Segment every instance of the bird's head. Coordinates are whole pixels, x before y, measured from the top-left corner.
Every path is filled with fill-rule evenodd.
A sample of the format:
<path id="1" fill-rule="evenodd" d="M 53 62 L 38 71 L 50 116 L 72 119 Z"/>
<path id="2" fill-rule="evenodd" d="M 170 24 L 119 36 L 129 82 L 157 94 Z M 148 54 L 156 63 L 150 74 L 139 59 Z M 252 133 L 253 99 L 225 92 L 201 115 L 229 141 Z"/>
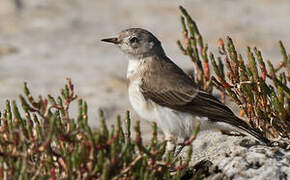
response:
<path id="1" fill-rule="evenodd" d="M 160 41 L 151 33 L 149 31 L 139 28 L 129 28 L 131 29 L 127 29 L 120 32 L 117 37 L 112 38 L 102 39 L 101 41 L 115 44 L 120 47 L 121 50 L 126 54 L 135 59 L 139 59 L 154 55 L 163 55 L 164 53 L 163 49 L 162 49 Z"/>

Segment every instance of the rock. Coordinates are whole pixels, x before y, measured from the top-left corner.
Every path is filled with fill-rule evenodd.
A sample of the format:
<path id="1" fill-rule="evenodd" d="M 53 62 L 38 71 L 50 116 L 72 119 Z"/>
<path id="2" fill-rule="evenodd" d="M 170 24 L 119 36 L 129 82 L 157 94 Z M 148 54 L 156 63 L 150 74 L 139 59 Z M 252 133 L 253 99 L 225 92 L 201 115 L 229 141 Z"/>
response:
<path id="1" fill-rule="evenodd" d="M 221 156 L 215 163 L 222 171 L 226 176 L 235 179 L 285 179 L 290 178 L 290 152 L 277 147 L 270 147 L 259 145 L 254 145 L 250 147 L 235 146 L 231 149 L 232 155 L 228 157 L 224 156 L 224 157 Z"/>
<path id="2" fill-rule="evenodd" d="M 268 180 L 278 179 L 285 180 L 290 178 L 290 151 L 277 147 L 270 147 L 262 145 L 257 145 L 257 143 L 251 140 L 247 139 L 242 139 L 237 145 L 230 147 L 230 154 L 225 154 L 220 156 L 213 161 L 213 166 L 220 170 L 218 173 L 210 172 L 212 174 L 206 178 L 209 179 L 254 179 L 259 179 Z"/>
<path id="3" fill-rule="evenodd" d="M 191 160 L 191 166 L 195 168 L 192 173 L 199 171 L 204 172 L 200 175 L 204 179 L 214 179 L 218 180 L 225 179 L 263 179 L 278 179 L 285 180 L 290 178 L 290 149 L 279 148 L 281 144 L 277 143 L 272 147 L 266 146 L 248 136 L 244 137 L 230 136 L 224 135 L 219 132 L 207 131 L 203 131 L 198 134 L 197 138 L 193 143 L 193 152 Z M 196 165 L 201 164 L 206 161 L 210 161 L 213 165 L 206 167 Z M 180 155 L 185 159 L 187 155 L 187 148 L 185 148 Z M 197 171 L 197 167 L 203 168 Z M 278 141 L 282 143 L 282 140 Z M 289 141 L 287 141 L 288 145 Z"/>

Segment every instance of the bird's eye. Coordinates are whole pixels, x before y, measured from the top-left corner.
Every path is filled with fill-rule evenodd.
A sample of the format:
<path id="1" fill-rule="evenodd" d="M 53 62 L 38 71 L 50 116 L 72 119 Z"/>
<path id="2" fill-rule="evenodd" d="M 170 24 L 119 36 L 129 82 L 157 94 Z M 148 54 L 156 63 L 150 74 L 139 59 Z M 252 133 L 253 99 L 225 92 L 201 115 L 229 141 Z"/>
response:
<path id="1" fill-rule="evenodd" d="M 138 38 L 136 37 L 131 37 L 133 38 L 129 38 L 131 39 L 129 40 L 131 44 L 134 43 L 138 42 Z"/>

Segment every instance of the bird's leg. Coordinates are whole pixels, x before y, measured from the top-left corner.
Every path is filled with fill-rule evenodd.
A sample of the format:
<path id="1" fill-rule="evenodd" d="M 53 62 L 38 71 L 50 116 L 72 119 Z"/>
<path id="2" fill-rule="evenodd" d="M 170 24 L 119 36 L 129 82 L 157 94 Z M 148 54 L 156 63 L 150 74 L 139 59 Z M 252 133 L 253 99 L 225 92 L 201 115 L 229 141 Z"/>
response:
<path id="1" fill-rule="evenodd" d="M 189 137 L 185 138 L 183 142 L 176 145 L 176 147 L 174 152 L 174 156 L 177 157 L 183 149 L 184 147 L 192 143 L 190 141 L 189 143 L 189 138 L 187 138 Z"/>
<path id="2" fill-rule="evenodd" d="M 191 143 L 195 140 L 196 136 L 196 134 L 194 134 L 190 137 L 186 137 L 183 142 L 184 143 L 179 143 L 177 148 L 176 149 L 174 153 L 175 156 L 179 155 L 179 154 L 185 146 L 191 145 Z"/>
<path id="3" fill-rule="evenodd" d="M 177 157 L 185 146 L 183 145 L 178 144 L 178 145 L 175 146 L 174 155 L 174 157 Z"/>

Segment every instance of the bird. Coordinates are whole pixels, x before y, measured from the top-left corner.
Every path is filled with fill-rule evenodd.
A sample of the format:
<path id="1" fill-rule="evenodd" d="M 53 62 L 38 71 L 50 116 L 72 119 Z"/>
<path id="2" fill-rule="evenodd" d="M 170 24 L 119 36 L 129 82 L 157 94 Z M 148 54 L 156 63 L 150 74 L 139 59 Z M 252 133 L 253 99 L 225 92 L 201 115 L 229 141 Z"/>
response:
<path id="1" fill-rule="evenodd" d="M 168 141 L 167 150 L 175 150 L 177 139 L 180 138 L 185 141 L 189 139 L 193 132 L 197 122 L 200 122 L 200 131 L 218 129 L 218 130 L 233 131 L 249 134 L 265 144 L 271 143 L 261 132 L 250 127 L 246 122 L 235 115 L 232 110 L 212 95 L 205 91 L 201 90 L 191 78 L 167 56 L 158 38 L 148 31 L 141 28 L 130 28 L 122 31 L 115 37 L 102 39 L 101 41 L 117 45 L 123 53 L 127 55 L 129 59 L 127 73 L 129 100 L 133 108 L 141 118 L 151 122 L 156 122 L 157 126 L 161 129 Z"/>

